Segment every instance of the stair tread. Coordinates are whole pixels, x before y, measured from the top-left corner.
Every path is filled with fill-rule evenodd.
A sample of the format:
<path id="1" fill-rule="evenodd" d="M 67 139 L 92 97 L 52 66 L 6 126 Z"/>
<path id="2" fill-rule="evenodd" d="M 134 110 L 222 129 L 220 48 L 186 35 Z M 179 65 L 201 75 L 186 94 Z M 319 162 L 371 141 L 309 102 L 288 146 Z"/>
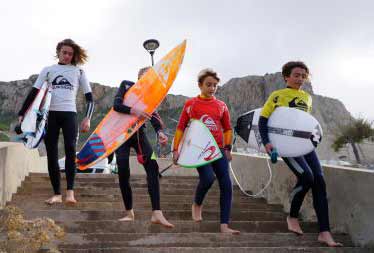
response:
<path id="1" fill-rule="evenodd" d="M 163 252 L 189 252 L 220 253 L 226 252 L 239 253 L 246 252 L 269 253 L 308 252 L 314 253 L 347 252 L 365 253 L 370 251 L 366 248 L 355 248 L 348 234 L 333 234 L 337 241 L 344 243 L 345 247 L 337 249 L 327 248 L 317 241 L 318 233 L 318 226 L 316 222 L 300 222 L 305 233 L 303 237 L 298 237 L 287 230 L 286 215 L 281 205 L 267 204 L 265 199 L 255 199 L 244 196 L 240 191 L 237 186 L 233 186 L 233 197 L 230 226 L 241 231 L 241 235 L 233 236 L 219 233 L 220 203 L 219 205 L 220 194 L 217 181 L 210 190 L 204 202 L 203 215 L 204 220 L 199 223 L 191 221 L 191 206 L 198 181 L 198 176 L 165 176 L 160 180 L 161 206 L 165 216 L 176 228 L 170 229 L 150 223 L 151 206 L 147 188 L 146 177 L 142 175 L 132 175 L 130 180 L 133 191 L 134 207 L 136 218 L 135 222 L 121 222 L 117 220 L 124 214 L 124 207 L 118 184 L 118 175 L 88 174 L 76 174 L 75 191 L 78 204 L 73 206 L 59 204 L 51 206 L 44 204 L 44 200 L 52 194 L 49 177 L 47 173 L 31 173 L 24 181 L 12 199 L 7 205 L 15 205 L 24 210 L 25 218 L 30 219 L 41 217 L 50 217 L 65 229 L 66 233 L 65 239 L 60 242 L 59 247 L 62 252 L 69 253 L 104 252 L 108 253 L 129 252 L 150 252 L 154 253 Z M 61 184 L 62 190 L 67 185 L 63 173 Z"/>

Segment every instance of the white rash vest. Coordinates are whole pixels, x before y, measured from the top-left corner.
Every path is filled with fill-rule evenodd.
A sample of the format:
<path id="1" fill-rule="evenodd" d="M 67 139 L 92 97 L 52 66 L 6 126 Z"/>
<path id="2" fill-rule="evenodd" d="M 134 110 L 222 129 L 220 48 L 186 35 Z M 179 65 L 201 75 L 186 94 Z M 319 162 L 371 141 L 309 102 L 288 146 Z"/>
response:
<path id="1" fill-rule="evenodd" d="M 89 82 L 83 70 L 73 65 L 66 65 L 56 64 L 44 68 L 39 75 L 33 87 L 40 89 L 45 81 L 52 87 L 52 95 L 50 107 L 49 111 L 65 111 L 76 112 L 76 95 L 80 86 L 84 94 L 92 92 Z"/>

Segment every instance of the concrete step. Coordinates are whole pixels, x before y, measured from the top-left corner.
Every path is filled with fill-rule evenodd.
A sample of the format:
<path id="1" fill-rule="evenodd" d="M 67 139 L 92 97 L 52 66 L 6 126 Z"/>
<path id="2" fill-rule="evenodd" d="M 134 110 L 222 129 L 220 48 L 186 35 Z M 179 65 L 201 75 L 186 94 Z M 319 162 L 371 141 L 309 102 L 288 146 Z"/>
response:
<path id="1" fill-rule="evenodd" d="M 148 221 L 121 222 L 119 221 L 77 221 L 75 222 L 66 220 L 63 225 L 66 232 L 71 233 L 208 233 L 214 233 L 219 231 L 219 221 L 205 221 L 198 223 L 191 221 L 169 220 L 171 222 L 176 226 L 172 229 L 165 228 L 159 225 L 152 224 Z M 237 229 L 244 233 L 284 233 L 288 232 L 286 222 L 284 221 L 233 221 L 229 223 L 232 228 Z M 302 222 L 301 225 L 305 233 L 317 233 L 317 225 L 313 222 Z"/>
<path id="2" fill-rule="evenodd" d="M 14 205 L 26 210 L 30 209 L 45 210 L 61 209 L 62 210 L 124 210 L 124 204 L 121 202 L 80 202 L 77 196 L 78 203 L 74 205 L 68 205 L 64 203 L 57 203 L 53 205 L 48 205 L 43 202 L 45 201 L 13 201 L 8 204 L 10 205 Z M 191 210 L 192 198 L 190 201 L 182 202 L 168 202 L 166 196 L 163 196 L 163 200 L 161 200 L 161 210 Z M 266 206 L 264 204 L 248 203 L 238 203 L 234 202 L 232 205 L 232 210 L 248 211 L 252 209 L 262 209 Z M 151 210 L 151 204 L 149 198 L 145 199 L 140 199 L 136 197 L 133 197 L 133 208 L 136 210 Z M 209 199 L 203 203 L 204 207 L 203 207 L 205 211 L 212 210 L 219 210 L 220 206 L 220 202 Z"/>
<path id="3" fill-rule="evenodd" d="M 77 173 L 76 176 L 77 179 L 82 178 L 88 178 L 92 179 L 97 178 L 118 178 L 118 175 L 114 174 L 87 174 Z M 162 178 L 163 179 L 171 179 L 179 181 L 188 180 L 197 180 L 199 176 L 171 176 L 167 175 Z M 49 178 L 48 173 L 31 173 L 27 176 L 29 177 L 36 178 Z M 131 175 L 131 179 L 145 179 L 145 175 Z M 65 174 L 61 172 L 61 178 L 65 178 Z"/>
<path id="4" fill-rule="evenodd" d="M 117 219 L 122 217 L 124 208 L 118 184 L 118 175 L 88 174 L 77 174 L 75 184 L 75 191 L 78 204 L 74 205 L 57 204 L 52 206 L 44 204 L 44 200 L 48 198 L 52 193 L 49 177 L 44 173 L 31 173 L 8 204 L 15 205 L 23 209 L 27 220 L 39 217 L 50 217 L 65 229 L 66 236 L 59 246 L 60 250 L 65 253 L 102 252 L 110 253 L 127 252 L 148 252 L 157 253 L 161 252 L 216 253 L 230 252 L 235 253 L 249 252 L 264 253 L 308 252 L 313 253 L 347 252 L 360 253 L 373 252 L 369 249 L 355 248 L 348 235 L 340 234 L 334 235 L 336 240 L 344 243 L 345 247 L 336 249 L 328 248 L 317 242 L 318 226 L 316 222 L 301 222 L 305 234 L 299 237 L 287 231 L 286 216 L 281 205 L 268 205 L 264 199 L 253 199 L 245 196 L 234 186 L 230 226 L 241 231 L 239 236 L 226 235 L 219 233 L 220 197 L 219 188 L 216 181 L 204 200 L 203 216 L 204 220 L 199 223 L 191 221 L 191 206 L 198 181 L 198 176 L 165 176 L 160 180 L 161 198 L 161 207 L 168 220 L 176 226 L 172 230 L 150 222 L 151 208 L 145 175 L 137 175 L 131 176 L 136 222 L 121 222 Z M 65 175 L 62 174 L 62 187 L 64 195 L 66 186 Z"/>
<path id="5" fill-rule="evenodd" d="M 292 253 L 359 253 L 372 253 L 372 249 L 366 249 L 349 247 L 337 248 L 315 247 L 282 247 L 284 248 L 276 247 L 209 247 L 166 247 L 168 248 L 160 247 L 149 248 L 139 247 L 136 248 L 132 247 L 123 247 L 121 248 L 108 248 L 86 249 L 63 249 L 62 252 L 65 253 L 122 253 L 176 253 L 174 252 L 183 253 Z"/>
<path id="6" fill-rule="evenodd" d="M 87 177 L 81 177 L 80 175 L 76 175 L 75 182 L 96 182 L 96 183 L 100 182 L 107 183 L 118 183 L 118 177 L 117 175 L 113 175 L 109 178 L 106 174 L 101 177 L 92 177 L 88 175 Z M 192 184 L 198 183 L 199 179 L 198 177 L 190 178 L 180 177 L 183 179 L 178 179 L 166 177 L 162 177 L 161 179 L 160 177 L 160 182 L 170 184 L 189 183 L 194 183 Z M 25 182 L 35 182 L 39 183 L 46 182 L 50 182 L 49 176 L 47 175 L 45 176 L 37 176 L 39 177 L 28 176 L 25 178 Z M 142 183 L 146 183 L 146 176 L 138 177 L 131 176 L 130 178 L 130 182 L 133 183 L 137 182 Z M 65 176 L 61 176 L 61 182 L 66 181 Z"/>
<path id="7" fill-rule="evenodd" d="M 40 217 L 49 217 L 59 222 L 62 222 L 67 219 L 71 221 L 115 221 L 123 217 L 124 213 L 123 211 L 111 210 L 113 211 L 104 210 L 100 211 L 96 210 L 91 211 L 73 210 L 39 210 L 34 209 L 25 211 L 25 218 L 32 219 Z M 235 211 L 237 210 L 231 212 L 231 219 L 237 221 L 285 221 L 286 216 L 283 212 L 263 211 Z M 191 211 L 183 210 L 167 210 L 163 212 L 166 218 L 171 220 L 190 221 L 192 220 L 191 215 Z M 217 209 L 216 211 L 204 211 L 203 214 L 204 221 L 219 221 L 220 217 L 220 213 Z M 148 221 L 151 216 L 151 210 L 135 210 L 136 220 L 143 221 Z"/>
<path id="8" fill-rule="evenodd" d="M 119 194 L 82 194 L 76 191 L 76 198 L 81 202 L 118 202 L 122 203 L 122 196 Z M 283 206 L 271 204 L 273 205 L 266 204 L 265 199 L 252 199 L 245 196 L 236 197 L 231 200 L 235 203 L 243 203 L 252 204 L 254 208 L 257 206 L 262 208 L 265 210 L 271 209 L 281 211 Z M 51 193 L 47 194 L 33 194 L 31 197 L 30 194 L 14 194 L 10 203 L 22 202 L 30 200 L 30 196 L 35 202 L 42 202 L 49 197 L 50 197 Z M 166 204 L 177 202 L 192 203 L 193 196 L 188 196 L 184 195 L 180 196 L 176 195 L 161 195 L 161 202 Z M 148 194 L 140 195 L 142 194 L 134 194 L 133 196 L 134 202 L 149 202 L 150 198 Z M 205 203 L 218 203 L 219 199 L 219 196 L 207 196 Z"/>
<path id="9" fill-rule="evenodd" d="M 128 247 L 132 246 L 151 247 L 165 245 L 179 245 L 171 247 L 188 247 L 188 245 L 197 244 L 202 245 L 212 243 L 222 243 L 221 245 L 229 243 L 236 243 L 235 247 L 238 247 L 240 243 L 248 243 L 252 245 L 245 247 L 274 247 L 278 245 L 281 246 L 322 246 L 322 244 L 317 241 L 318 234 L 314 233 L 308 233 L 300 237 L 292 233 L 275 233 L 271 234 L 267 233 L 242 233 L 239 235 L 231 235 L 219 233 L 146 233 L 144 234 L 140 233 L 136 234 L 130 233 L 94 233 L 82 234 L 76 233 L 74 234 L 70 234 L 64 238 L 64 245 L 95 243 L 100 243 L 104 242 L 111 243 L 128 243 Z M 353 245 L 348 235 L 339 234 L 334 236 L 336 240 L 344 244 L 345 247 L 349 247 Z M 201 247 L 210 247 L 208 246 L 198 246 Z"/>
<path id="10" fill-rule="evenodd" d="M 86 187 L 90 188 L 94 187 L 103 188 L 118 188 L 120 183 L 116 182 L 84 182 L 76 181 L 74 186 L 83 188 Z M 166 182 L 166 183 L 162 181 L 161 183 L 160 181 L 160 187 L 166 189 L 174 189 L 195 190 L 197 186 L 198 182 L 184 183 L 172 183 Z M 51 187 L 50 186 L 52 185 L 48 182 L 40 182 L 24 181 L 21 186 L 22 187 L 35 187 L 37 188 L 47 186 Z M 134 188 L 146 188 L 148 187 L 147 182 L 143 181 L 139 182 L 130 182 L 131 187 Z M 66 188 L 66 181 L 61 181 L 61 186 L 62 188 Z M 214 184 L 211 189 L 219 190 L 218 185 L 219 184 Z M 239 190 L 240 189 L 233 185 L 233 189 L 235 189 Z"/>
<path id="11" fill-rule="evenodd" d="M 205 239 L 203 234 L 185 234 L 182 236 L 175 236 L 175 233 L 168 236 L 166 235 L 145 236 L 138 239 L 127 241 L 111 241 L 103 240 L 98 242 L 76 243 L 65 243 L 60 245 L 60 249 L 86 249 L 109 248 L 138 247 L 144 247 L 148 248 L 159 247 L 231 247 L 305 247 L 321 247 L 322 244 L 315 239 L 311 240 L 306 239 L 298 240 L 295 238 L 283 238 L 279 239 L 272 236 L 267 237 L 263 237 L 264 240 L 249 237 L 249 238 L 240 237 L 232 238 L 232 236 L 226 236 L 226 238 L 219 236 L 213 236 Z M 348 246 L 353 246 L 348 237 L 346 240 L 341 238 L 339 239 Z"/>
<path id="12" fill-rule="evenodd" d="M 82 187 L 77 186 L 79 187 L 74 187 L 74 191 L 86 194 L 111 194 L 116 193 L 120 194 L 120 190 L 118 186 L 116 187 L 96 187 L 92 186 Z M 45 184 L 47 185 L 31 185 L 25 186 L 18 188 L 18 193 L 32 194 L 37 193 L 52 193 L 52 186 Z M 161 194 L 172 195 L 187 195 L 191 196 L 195 193 L 195 189 L 180 189 L 176 188 L 166 189 L 161 186 L 160 191 Z M 147 188 L 133 188 L 132 190 L 134 194 L 147 194 Z M 219 189 L 212 187 L 209 191 L 209 195 L 220 195 Z M 233 191 L 233 196 L 238 197 L 242 195 L 239 191 Z"/>

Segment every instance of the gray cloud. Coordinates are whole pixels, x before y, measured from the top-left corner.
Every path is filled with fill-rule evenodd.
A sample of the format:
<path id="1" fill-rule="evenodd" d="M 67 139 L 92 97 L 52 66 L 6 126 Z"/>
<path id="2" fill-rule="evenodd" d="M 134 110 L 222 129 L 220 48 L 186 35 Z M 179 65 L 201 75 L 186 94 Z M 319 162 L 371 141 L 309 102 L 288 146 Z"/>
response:
<path id="1" fill-rule="evenodd" d="M 22 1 L 23 4 L 6 2 L 0 21 L 3 33 L 8 38 L 0 43 L 3 66 L 0 70 L 0 80 L 11 80 L 24 78 L 33 73 L 39 72 L 43 66 L 54 63 L 54 48 L 57 41 L 66 37 L 71 37 L 88 49 L 91 61 L 84 67 L 90 79 L 107 85 L 116 86 L 123 79 L 135 79 L 138 67 L 150 64 L 149 58 L 142 46 L 142 42 L 150 37 L 160 39 L 161 45 L 155 56 L 157 60 L 178 43 L 186 38 L 188 42 L 184 64 L 171 92 L 190 96 L 197 95 L 196 74 L 200 69 L 208 66 L 216 69 L 222 77 L 222 83 L 234 77 L 256 74 L 260 75 L 278 71 L 285 62 L 292 59 L 304 60 L 310 67 L 313 74 L 312 79 L 315 91 L 319 94 L 340 99 L 354 115 L 361 114 L 374 120 L 374 101 L 368 94 L 373 93 L 373 79 L 370 74 L 370 67 L 374 65 L 374 33 L 372 26 L 374 19 L 372 12 L 374 5 L 371 1 L 203 1 L 118 1 L 114 0 L 103 3 L 99 1 L 64 1 L 64 5 L 79 8 L 68 13 L 59 3 L 46 3 L 52 1 Z"/>

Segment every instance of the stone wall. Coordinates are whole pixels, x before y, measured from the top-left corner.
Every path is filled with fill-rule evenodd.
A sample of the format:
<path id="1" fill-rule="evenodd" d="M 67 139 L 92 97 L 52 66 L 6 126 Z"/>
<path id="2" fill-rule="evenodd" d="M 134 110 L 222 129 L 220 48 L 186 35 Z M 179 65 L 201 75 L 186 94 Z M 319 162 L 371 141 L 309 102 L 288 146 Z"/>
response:
<path id="1" fill-rule="evenodd" d="M 22 144 L 18 143 L 4 142 L 0 142 L 0 210 L 4 207 L 7 201 L 11 200 L 12 194 L 16 192 L 21 183 L 27 175 L 31 172 L 47 172 L 47 162 L 45 158 L 39 156 L 38 150 L 30 150 L 25 148 Z"/>
<path id="2" fill-rule="evenodd" d="M 332 230 L 336 232 L 344 232 L 349 233 L 354 243 L 358 245 L 374 247 L 374 206 L 374 199 L 372 195 L 374 191 L 374 171 L 368 170 L 364 170 L 334 166 L 323 166 L 328 195 L 330 219 Z M 256 156 L 237 154 L 235 153 L 233 157 L 232 166 L 243 188 L 248 191 L 257 192 L 264 186 L 269 177 L 269 171 L 267 167 L 265 158 Z M 271 166 L 273 177 L 270 185 L 263 195 L 269 203 L 276 204 L 283 204 L 285 212 L 289 212 L 290 205 L 289 200 L 289 196 L 296 181 L 295 177 L 283 161 L 278 161 L 278 163 Z M 308 193 L 301 210 L 301 217 L 306 220 L 316 220 L 316 218 L 312 204 L 311 193 Z"/>

